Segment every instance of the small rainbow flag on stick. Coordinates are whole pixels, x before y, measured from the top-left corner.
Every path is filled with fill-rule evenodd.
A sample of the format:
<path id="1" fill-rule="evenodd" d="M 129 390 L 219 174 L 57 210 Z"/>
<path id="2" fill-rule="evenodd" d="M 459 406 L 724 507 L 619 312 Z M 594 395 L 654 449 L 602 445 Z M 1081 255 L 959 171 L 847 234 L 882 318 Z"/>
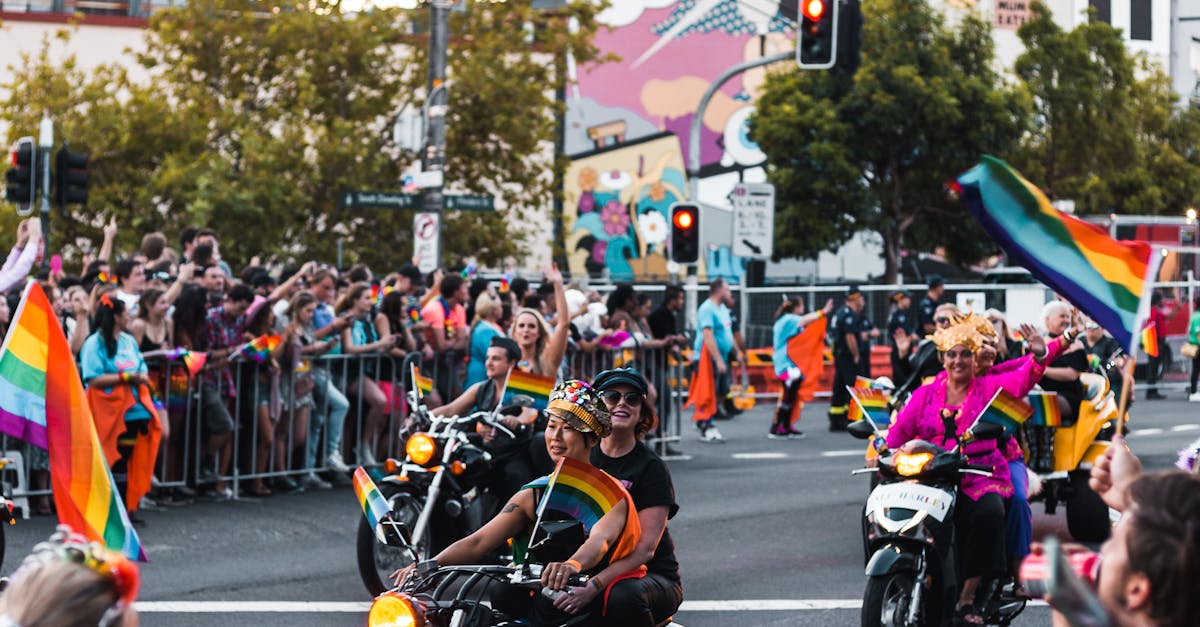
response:
<path id="1" fill-rule="evenodd" d="M 1141 330 L 1141 342 L 1143 350 L 1148 356 L 1157 358 L 1159 355 L 1158 340 L 1155 322 L 1151 322 Z"/>
<path id="2" fill-rule="evenodd" d="M 242 347 L 241 354 L 259 363 L 264 363 L 270 355 L 278 346 L 281 341 L 281 337 L 277 335 L 261 335 L 252 340 Z"/>
<path id="3" fill-rule="evenodd" d="M 75 361 L 57 317 L 39 284 L 30 280 L 0 351 L 0 431 L 48 450 L 54 499 L 60 522 L 91 539 L 132 559 L 147 561 L 142 545 L 132 526 L 102 450 L 92 414 Z"/>
<path id="4" fill-rule="evenodd" d="M 538 375 L 514 368 L 510 371 L 501 403 L 508 403 L 515 395 L 525 395 L 531 397 L 534 401 L 532 407 L 539 410 L 547 409 L 549 396 L 555 384 L 555 377 Z"/>
<path id="5" fill-rule="evenodd" d="M 433 380 L 420 374 L 418 367 L 414 363 L 411 368 L 411 375 L 412 381 L 418 392 L 418 399 L 427 394 L 431 393 L 433 389 Z"/>
<path id="6" fill-rule="evenodd" d="M 390 515 L 390 508 L 366 470 L 360 466 L 355 471 L 353 477 L 353 486 L 357 499 L 370 527 L 378 534 L 379 524 Z"/>
<path id="7" fill-rule="evenodd" d="M 891 420 L 891 413 L 888 408 L 890 397 L 884 390 L 869 388 L 856 387 L 847 387 L 853 401 L 850 411 L 849 420 L 856 421 L 866 418 L 879 429 L 885 429 L 889 427 Z"/>
<path id="8" fill-rule="evenodd" d="M 531 484 L 545 483 L 546 487 L 544 495 L 536 511 L 538 519 L 535 525 L 535 531 L 546 511 L 558 512 L 582 523 L 586 531 L 590 531 L 601 518 L 623 500 L 627 503 L 626 523 L 612 555 L 614 561 L 631 553 L 636 546 L 640 533 L 640 523 L 630 495 L 618 481 L 603 471 L 585 462 L 563 457 L 559 461 L 554 473 Z"/>
<path id="9" fill-rule="evenodd" d="M 1027 420 L 1034 414 L 1034 408 L 1025 402 L 1003 389 L 998 389 L 989 404 L 981 413 L 977 421 L 993 423 L 1002 426 L 1007 434 L 1011 435 Z"/>
<path id="10" fill-rule="evenodd" d="M 1058 427 L 1062 425 L 1062 420 L 1057 400 L 1057 393 L 1033 392 L 1027 397 L 1033 411 L 1029 423 L 1033 425 Z"/>
<path id="11" fill-rule="evenodd" d="M 186 368 L 190 375 L 195 376 L 201 371 L 206 363 L 207 354 L 202 352 L 193 352 L 185 348 L 177 347 L 164 352 L 165 358 L 173 360 L 178 359 L 183 361 Z"/>

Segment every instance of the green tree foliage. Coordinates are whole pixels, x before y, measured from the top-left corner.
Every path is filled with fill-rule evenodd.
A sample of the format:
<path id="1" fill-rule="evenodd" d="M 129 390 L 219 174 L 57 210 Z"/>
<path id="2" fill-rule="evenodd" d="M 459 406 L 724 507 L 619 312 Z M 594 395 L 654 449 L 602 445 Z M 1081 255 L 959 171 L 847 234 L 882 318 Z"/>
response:
<path id="1" fill-rule="evenodd" d="M 1055 23 L 1048 8 L 1039 2 L 1032 5 L 1033 18 L 1017 31 L 1026 48 L 1013 68 L 1033 98 L 1035 109 L 1031 129 L 1014 163 L 1052 198 L 1075 200 L 1078 213 L 1180 214 L 1200 198 L 1200 113 L 1181 108 L 1163 68 L 1128 50 L 1119 31 L 1100 21 L 1089 21 L 1067 32 Z"/>
<path id="2" fill-rule="evenodd" d="M 155 14 L 146 32 L 147 46 L 132 61 L 150 76 L 136 81 L 116 62 L 85 73 L 71 56 L 62 61 L 52 41 L 16 66 L 0 116 L 11 121 L 10 136 L 28 134 L 44 111 L 52 112 L 58 137 L 92 154 L 90 206 L 52 220 L 54 245 L 98 241 L 100 225 L 112 214 L 123 225 L 117 248 L 131 249 L 145 231 L 175 232 L 187 225 L 210 225 L 222 232 L 222 254 L 236 266 L 254 255 L 286 261 L 333 260 L 340 237 L 349 256 L 383 269 L 393 267 L 410 256 L 412 212 L 375 209 L 343 210 L 336 205 L 339 189 L 398 189 L 400 173 L 418 157 L 392 144 L 390 128 L 404 106 L 420 107 L 425 90 L 427 37 L 412 34 L 429 11 L 383 10 L 344 15 L 337 0 L 294 3 L 277 0 L 198 0 Z M 589 42 L 594 26 L 568 32 L 567 15 L 590 19 L 596 9 L 584 2 L 553 18 L 533 15 L 526 0 L 502 5 L 474 1 L 452 23 L 446 182 L 450 191 L 493 192 L 511 209 L 493 214 L 448 214 L 443 245 L 447 262 L 472 254 L 489 263 L 525 249 L 524 234 L 508 225 L 524 208 L 548 205 L 550 158 L 536 159 L 554 140 L 554 99 L 546 60 L 570 48 L 585 61 L 597 56 Z M 542 42 L 533 47 L 523 38 L 521 24 L 541 18 Z"/>
<path id="3" fill-rule="evenodd" d="M 943 184 L 978 161 L 980 153 L 1006 154 L 1022 133 L 1027 101 L 1019 91 L 1006 86 L 995 69 L 990 25 L 975 17 L 966 17 L 954 28 L 948 27 L 925 0 L 867 0 L 863 3 L 862 64 L 853 77 L 827 72 L 803 72 L 790 67 L 771 76 L 751 124 L 751 136 L 768 155 L 768 178 L 777 185 L 776 256 L 812 257 L 823 250 L 834 250 L 857 231 L 873 231 L 882 238 L 887 282 L 896 279 L 903 248 L 927 250 L 943 245 L 956 260 L 974 260 L 985 250 L 986 242 L 962 206 L 947 194 Z"/>

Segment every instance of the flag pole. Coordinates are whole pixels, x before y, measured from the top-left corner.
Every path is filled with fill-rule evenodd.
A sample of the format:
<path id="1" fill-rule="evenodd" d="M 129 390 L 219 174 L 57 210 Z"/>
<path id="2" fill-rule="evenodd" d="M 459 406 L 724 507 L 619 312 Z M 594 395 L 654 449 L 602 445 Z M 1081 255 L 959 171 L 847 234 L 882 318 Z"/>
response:
<path id="1" fill-rule="evenodd" d="M 1118 412 L 1116 433 L 1123 436 L 1125 427 L 1126 411 L 1129 399 L 1132 393 L 1134 378 L 1134 370 L 1136 365 L 1137 351 L 1135 342 L 1134 350 L 1127 360 L 1123 375 L 1123 382 L 1121 394 L 1118 405 Z"/>
<path id="2" fill-rule="evenodd" d="M 534 540 L 542 519 L 548 499 L 557 482 L 560 472 L 564 464 L 565 456 L 558 462 L 540 502 L 537 505 L 536 513 L 537 515 L 534 526 L 532 527 L 529 538 L 530 545 L 527 548 L 527 556 L 529 551 L 534 545 Z M 529 560 L 525 559 L 523 563 L 527 564 Z"/>
<path id="3" fill-rule="evenodd" d="M 846 387 L 852 399 L 859 407 L 862 412 L 864 417 L 871 425 L 876 435 L 879 435 L 881 431 L 875 421 L 871 418 L 870 413 L 865 407 L 861 401 L 854 392 L 851 386 L 847 385 Z"/>

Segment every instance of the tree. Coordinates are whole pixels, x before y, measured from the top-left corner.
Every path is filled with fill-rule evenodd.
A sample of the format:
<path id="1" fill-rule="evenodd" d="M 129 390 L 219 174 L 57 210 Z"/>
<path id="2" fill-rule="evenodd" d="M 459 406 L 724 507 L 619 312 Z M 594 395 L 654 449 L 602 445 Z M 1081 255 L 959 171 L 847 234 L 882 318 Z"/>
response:
<path id="1" fill-rule="evenodd" d="M 426 38 L 409 34 L 425 13 L 382 10 L 345 15 L 336 0 L 318 0 L 302 5 L 274 0 L 199 0 L 154 14 L 146 33 L 147 47 L 133 60 L 150 74 L 148 81 L 136 82 L 118 64 L 104 65 L 90 75 L 78 70 L 73 59 L 54 63 L 50 41 L 16 67 L 0 115 L 12 121 L 12 134 L 34 128 L 43 110 L 53 111 L 58 135 L 92 154 L 93 189 L 89 208 L 53 221 L 54 237 L 95 239 L 107 214 L 115 215 L 124 226 L 119 244 L 128 250 L 144 232 L 207 224 L 221 231 L 223 256 L 242 263 L 254 255 L 283 261 L 332 260 L 340 237 L 351 255 L 380 269 L 392 268 L 409 258 L 412 211 L 342 210 L 336 203 L 341 189 L 399 189 L 399 174 L 419 156 L 402 151 L 390 141 L 391 122 L 405 105 L 421 105 L 415 94 L 424 94 Z M 541 52 L 525 42 L 512 16 L 533 17 L 526 0 L 499 7 L 487 2 L 471 3 L 466 14 L 456 16 L 451 47 L 451 85 L 446 177 L 450 190 L 494 192 L 512 210 L 491 215 L 449 213 L 443 243 L 446 260 L 473 255 L 490 264 L 524 249 L 524 234 L 508 226 L 524 207 L 549 204 L 549 156 L 539 161 L 536 154 L 553 142 L 553 101 L 543 57 L 569 47 L 590 59 L 596 55 L 589 42 L 595 26 L 568 33 L 565 15 L 590 17 L 596 9 L 583 2 L 546 26 Z"/>
<path id="2" fill-rule="evenodd" d="M 751 122 L 751 135 L 768 156 L 768 178 L 777 185 L 776 256 L 813 257 L 822 250 L 834 250 L 859 230 L 878 232 L 883 241 L 886 282 L 897 280 L 902 249 L 909 246 L 930 250 L 942 244 L 956 260 L 974 261 L 988 248 L 988 242 L 959 203 L 947 194 L 943 184 L 976 163 L 981 153 L 1006 154 L 1024 130 L 1028 104 L 1021 92 L 1006 85 L 994 68 L 994 51 L 989 24 L 971 15 L 950 29 L 925 0 L 868 0 L 863 4 L 862 64 L 853 77 L 830 72 L 798 72 L 793 69 L 773 74 Z"/>
<path id="3" fill-rule="evenodd" d="M 1200 118 L 1196 111 L 1180 108 L 1168 76 L 1142 54 L 1131 54 L 1118 30 L 1101 21 L 1089 21 L 1065 32 L 1053 19 L 1048 7 L 1036 2 L 1031 7 L 1033 18 L 1017 31 L 1027 50 L 1016 61 L 1014 70 L 1032 96 L 1035 109 L 1032 127 L 1015 159 L 1015 165 L 1052 198 L 1074 200 L 1079 213 L 1103 213 L 1180 214 L 1200 197 Z"/>

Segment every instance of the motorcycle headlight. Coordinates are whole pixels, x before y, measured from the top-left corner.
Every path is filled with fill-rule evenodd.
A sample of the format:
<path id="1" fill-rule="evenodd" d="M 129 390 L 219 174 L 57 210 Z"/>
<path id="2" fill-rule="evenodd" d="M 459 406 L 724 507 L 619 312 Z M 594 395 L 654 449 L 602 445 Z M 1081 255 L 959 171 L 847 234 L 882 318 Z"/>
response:
<path id="1" fill-rule="evenodd" d="M 429 463 L 434 457 L 437 451 L 437 445 L 433 438 L 427 433 L 420 432 L 410 436 L 406 443 L 406 453 L 412 462 L 423 466 Z"/>
<path id="2" fill-rule="evenodd" d="M 411 599 L 401 594 L 388 592 L 378 596 L 373 602 L 369 612 L 368 627 L 424 627 L 424 618 L 422 608 L 418 605 L 414 605 Z"/>
<path id="3" fill-rule="evenodd" d="M 918 453 L 897 453 L 893 461 L 897 473 L 903 476 L 911 476 L 919 474 L 924 468 L 927 463 L 933 459 L 933 454 L 929 452 L 922 452 Z"/>

